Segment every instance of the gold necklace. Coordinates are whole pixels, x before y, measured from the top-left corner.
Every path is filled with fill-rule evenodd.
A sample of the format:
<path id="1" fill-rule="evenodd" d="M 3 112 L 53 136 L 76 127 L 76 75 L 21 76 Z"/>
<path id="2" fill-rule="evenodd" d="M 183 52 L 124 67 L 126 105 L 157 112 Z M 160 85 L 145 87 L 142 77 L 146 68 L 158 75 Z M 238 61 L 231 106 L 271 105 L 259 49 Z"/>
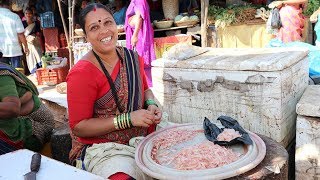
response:
<path id="1" fill-rule="evenodd" d="M 113 66 L 109 64 L 109 63 L 104 60 L 103 59 L 103 63 L 107 65 L 108 67 L 113 68 Z"/>

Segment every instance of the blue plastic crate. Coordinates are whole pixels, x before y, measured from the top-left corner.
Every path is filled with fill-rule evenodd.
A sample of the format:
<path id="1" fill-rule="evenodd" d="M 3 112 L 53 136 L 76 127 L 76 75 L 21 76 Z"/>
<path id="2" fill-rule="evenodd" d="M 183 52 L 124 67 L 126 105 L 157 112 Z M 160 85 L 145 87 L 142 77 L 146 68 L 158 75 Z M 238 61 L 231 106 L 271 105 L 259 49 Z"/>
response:
<path id="1" fill-rule="evenodd" d="M 54 15 L 53 12 L 49 11 L 41 14 L 40 15 L 41 27 L 44 28 L 51 28 L 55 27 L 54 19 Z"/>

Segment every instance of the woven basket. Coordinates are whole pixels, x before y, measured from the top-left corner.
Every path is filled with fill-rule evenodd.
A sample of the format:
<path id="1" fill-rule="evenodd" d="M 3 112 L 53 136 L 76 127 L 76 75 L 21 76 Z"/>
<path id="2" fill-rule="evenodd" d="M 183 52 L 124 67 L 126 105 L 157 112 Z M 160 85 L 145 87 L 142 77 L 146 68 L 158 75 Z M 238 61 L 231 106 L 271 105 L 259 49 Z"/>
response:
<path id="1" fill-rule="evenodd" d="M 170 20 L 168 21 L 154 21 L 154 25 L 159 29 L 161 29 L 168 28 L 172 26 L 173 22 L 174 21 Z"/>
<path id="2" fill-rule="evenodd" d="M 179 0 L 162 0 L 162 2 L 164 17 L 167 19 L 174 19 L 179 13 Z"/>
<path id="3" fill-rule="evenodd" d="M 198 20 L 190 20 L 186 21 L 183 21 L 179 22 L 181 21 L 174 22 L 175 26 L 179 27 L 182 26 L 186 26 L 195 25 L 200 21 Z"/>

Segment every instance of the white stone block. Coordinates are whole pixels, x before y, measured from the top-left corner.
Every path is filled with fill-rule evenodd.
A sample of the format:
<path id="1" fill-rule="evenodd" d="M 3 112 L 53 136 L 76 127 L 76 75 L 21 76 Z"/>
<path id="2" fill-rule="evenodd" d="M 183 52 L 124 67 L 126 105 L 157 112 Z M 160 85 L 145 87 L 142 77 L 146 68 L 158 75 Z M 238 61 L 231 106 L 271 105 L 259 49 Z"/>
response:
<path id="1" fill-rule="evenodd" d="M 310 85 L 308 87 L 298 103 L 296 108 L 297 114 L 305 116 L 320 117 L 320 99 L 319 101 L 320 95 L 320 89 L 318 85 Z"/>
<path id="2" fill-rule="evenodd" d="M 204 116 L 215 121 L 219 115 L 226 115 L 237 119 L 242 126 L 251 131 L 265 135 L 272 138 L 285 146 L 292 140 L 295 134 L 295 126 L 296 116 L 295 109 L 297 103 L 308 84 L 308 62 L 306 56 L 308 51 L 292 49 L 212 49 L 208 52 L 200 55 L 183 61 L 173 61 L 166 59 L 161 59 L 153 62 L 152 74 L 154 83 L 153 90 L 156 97 L 162 106 L 164 111 L 169 114 L 169 121 L 178 123 L 199 122 L 203 122 Z"/>
<path id="3" fill-rule="evenodd" d="M 296 153 L 295 157 L 296 175 L 296 179 L 301 179 L 305 180 L 310 179 L 320 179 L 320 117 L 314 118 L 316 117 L 310 117 L 298 115 L 297 119 L 296 140 Z"/>

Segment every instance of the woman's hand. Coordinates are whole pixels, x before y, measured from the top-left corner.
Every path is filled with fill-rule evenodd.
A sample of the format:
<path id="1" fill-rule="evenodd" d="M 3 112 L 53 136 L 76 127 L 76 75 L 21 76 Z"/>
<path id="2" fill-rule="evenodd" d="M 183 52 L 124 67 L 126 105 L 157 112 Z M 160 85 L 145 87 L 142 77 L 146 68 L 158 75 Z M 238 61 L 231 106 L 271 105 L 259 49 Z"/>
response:
<path id="1" fill-rule="evenodd" d="M 149 105 L 147 110 L 151 112 L 151 113 L 155 115 L 154 119 L 154 123 L 157 124 L 159 124 L 161 120 L 162 114 L 161 110 L 155 105 Z"/>
<path id="2" fill-rule="evenodd" d="M 19 116 L 20 112 L 21 103 L 18 97 L 12 96 L 8 96 L 10 97 L 4 97 L 0 103 L 0 120 L 2 119 L 11 118 L 15 118 Z"/>
<path id="3" fill-rule="evenodd" d="M 276 7 L 280 9 L 283 4 L 283 1 L 274 1 L 267 6 L 272 9 Z"/>
<path id="4" fill-rule="evenodd" d="M 27 91 L 24 95 L 20 97 L 20 100 L 21 104 L 25 104 L 26 103 L 32 99 L 32 93 L 29 91 Z"/>
<path id="5" fill-rule="evenodd" d="M 32 35 L 28 35 L 26 38 L 27 42 L 29 43 L 33 43 L 34 39 L 35 41 L 36 36 Z"/>
<path id="6" fill-rule="evenodd" d="M 34 106 L 34 102 L 32 98 L 32 93 L 28 91 L 24 94 L 24 95 L 20 97 L 21 106 L 20 111 L 20 115 L 22 116 L 30 114 L 32 111 Z"/>
<path id="7" fill-rule="evenodd" d="M 138 37 L 134 35 L 133 35 L 131 39 L 131 43 L 132 47 L 136 47 L 136 45 L 138 41 Z"/>
<path id="8" fill-rule="evenodd" d="M 315 23 L 318 21 L 318 14 L 320 14 L 320 6 L 319 9 L 313 13 L 310 17 L 310 22 Z"/>
<path id="9" fill-rule="evenodd" d="M 138 127 L 148 127 L 154 123 L 155 118 L 155 114 L 150 111 L 143 109 L 139 109 L 141 110 L 137 110 L 130 113 L 131 121 L 133 126 Z"/>
<path id="10" fill-rule="evenodd" d="M 318 19 L 317 16 L 312 16 L 314 15 L 310 16 L 310 22 L 312 23 L 316 23 Z"/>

